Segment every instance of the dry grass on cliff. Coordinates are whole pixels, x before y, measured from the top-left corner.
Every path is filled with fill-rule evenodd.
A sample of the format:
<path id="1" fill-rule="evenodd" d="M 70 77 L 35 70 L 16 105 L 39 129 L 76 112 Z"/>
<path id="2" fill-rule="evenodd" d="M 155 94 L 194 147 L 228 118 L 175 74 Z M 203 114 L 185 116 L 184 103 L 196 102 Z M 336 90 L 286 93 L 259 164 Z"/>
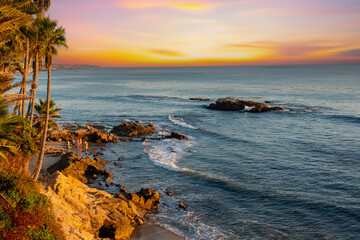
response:
<path id="1" fill-rule="evenodd" d="M 48 240 L 65 239 L 59 227 L 50 210 L 49 203 L 46 197 L 40 193 L 40 186 L 30 178 L 24 175 L 15 173 L 10 173 L 0 169 L 0 239 L 5 239 L 20 240 L 27 239 Z"/>

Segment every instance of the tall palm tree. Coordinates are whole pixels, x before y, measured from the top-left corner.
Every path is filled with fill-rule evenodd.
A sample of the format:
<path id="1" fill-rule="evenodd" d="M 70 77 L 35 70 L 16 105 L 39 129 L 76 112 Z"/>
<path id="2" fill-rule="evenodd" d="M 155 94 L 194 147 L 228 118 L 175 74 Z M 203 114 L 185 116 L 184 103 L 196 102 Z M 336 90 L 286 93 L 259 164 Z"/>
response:
<path id="1" fill-rule="evenodd" d="M 37 85 L 39 72 L 39 68 L 42 69 L 42 61 L 41 57 L 42 55 L 41 48 L 42 44 L 39 40 L 39 25 L 44 17 L 44 13 L 49 9 L 51 2 L 50 0 L 33 0 L 34 5 L 38 12 L 36 22 L 35 20 L 34 29 L 37 31 L 35 39 L 34 59 L 33 68 L 33 81 L 31 87 L 30 93 L 31 97 L 28 108 L 27 115 L 30 115 L 30 125 L 34 124 L 33 123 L 34 112 L 36 95 Z M 40 65 L 39 67 L 39 63 L 41 63 Z"/>
<path id="2" fill-rule="evenodd" d="M 57 21 L 51 21 L 49 17 L 41 19 L 42 23 L 40 29 L 43 34 L 38 36 L 42 38 L 41 40 L 44 44 L 45 60 L 48 71 L 47 96 L 47 100 L 46 115 L 44 129 L 43 133 L 41 146 L 40 153 L 36 169 L 33 174 L 34 180 L 37 180 L 40 172 L 44 156 L 48 125 L 49 118 L 50 102 L 51 73 L 52 63 L 52 56 L 58 54 L 57 48 L 61 46 L 67 47 L 66 43 L 65 34 L 65 29 L 61 27 L 57 27 Z"/>
<path id="3" fill-rule="evenodd" d="M 31 15 L 35 13 L 34 5 L 28 0 L 0 0 L 0 37 L 2 41 L 0 42 L 5 43 L 16 38 L 22 37 L 22 41 L 16 41 L 17 44 L 22 44 L 24 49 L 23 54 L 23 66 L 20 60 L 18 65 L 18 69 L 23 76 L 23 83 L 19 94 L 26 95 L 27 78 L 30 68 L 31 59 L 30 52 L 30 27 L 33 20 Z M 23 117 L 25 117 L 25 108 L 26 100 L 22 100 L 18 105 L 22 104 L 21 112 Z"/>

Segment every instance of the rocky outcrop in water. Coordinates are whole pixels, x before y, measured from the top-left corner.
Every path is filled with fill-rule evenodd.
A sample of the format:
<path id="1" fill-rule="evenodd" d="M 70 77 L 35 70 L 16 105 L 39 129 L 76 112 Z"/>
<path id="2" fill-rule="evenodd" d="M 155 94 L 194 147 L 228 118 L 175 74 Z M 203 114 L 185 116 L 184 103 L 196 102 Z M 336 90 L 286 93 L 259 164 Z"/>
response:
<path id="1" fill-rule="evenodd" d="M 207 107 L 208 109 L 226 111 L 239 111 L 244 110 L 248 112 L 258 113 L 261 112 L 274 111 L 278 111 L 285 110 L 281 107 L 271 107 L 267 104 L 258 102 L 243 100 L 231 97 L 227 97 L 225 98 L 221 98 L 216 101 L 216 102 L 211 104 Z"/>
<path id="2" fill-rule="evenodd" d="M 50 132 L 48 136 L 48 140 L 53 141 L 70 141 L 74 140 L 79 139 L 85 140 L 89 142 L 103 143 L 114 142 L 119 142 L 119 140 L 116 135 L 112 134 L 100 129 L 89 126 L 84 126 L 86 127 L 74 130 L 67 129 L 63 130 L 54 130 Z"/>
<path id="3" fill-rule="evenodd" d="M 210 101 L 210 99 L 208 98 L 189 98 L 189 100 L 196 101 Z"/>
<path id="4" fill-rule="evenodd" d="M 186 205 L 184 204 L 183 200 L 182 200 L 178 202 L 179 206 L 179 208 L 181 208 L 185 210 L 186 211 L 188 211 L 188 209 Z"/>
<path id="5" fill-rule="evenodd" d="M 189 140 L 189 138 L 187 136 L 180 134 L 176 132 L 171 132 L 171 135 L 167 136 L 165 136 L 165 139 L 172 139 L 185 140 Z"/>
<path id="6" fill-rule="evenodd" d="M 151 124 L 145 125 L 147 126 L 142 125 L 132 122 L 123 122 L 117 126 L 114 127 L 111 131 L 111 133 L 113 133 L 119 136 L 126 137 L 137 137 L 141 136 L 154 134 L 156 132 L 156 128 Z"/>
<path id="7" fill-rule="evenodd" d="M 169 196 L 173 196 L 174 194 L 174 192 L 168 188 L 165 190 L 167 195 Z"/>

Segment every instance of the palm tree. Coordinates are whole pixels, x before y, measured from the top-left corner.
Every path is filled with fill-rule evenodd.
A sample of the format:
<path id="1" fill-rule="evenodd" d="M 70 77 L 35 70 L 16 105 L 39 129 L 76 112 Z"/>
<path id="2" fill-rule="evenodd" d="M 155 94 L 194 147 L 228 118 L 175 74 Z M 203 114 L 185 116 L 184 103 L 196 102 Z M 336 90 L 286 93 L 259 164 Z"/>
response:
<path id="1" fill-rule="evenodd" d="M 30 28 L 26 27 L 21 27 L 21 32 L 23 36 L 25 41 L 25 45 L 24 50 L 25 48 L 24 55 L 24 61 L 23 68 L 20 64 L 19 70 L 22 75 L 22 83 L 23 83 L 19 94 L 26 95 L 27 80 L 30 69 L 30 65 L 32 61 L 32 57 L 30 54 L 30 38 L 33 32 L 32 32 Z M 21 107 L 20 111 L 23 118 L 25 118 L 25 114 L 26 102 L 24 99 L 21 104 L 22 107 Z"/>
<path id="2" fill-rule="evenodd" d="M 43 18 L 44 16 L 45 11 L 46 11 L 50 8 L 51 2 L 50 0 L 34 0 L 34 3 L 36 7 L 39 11 L 38 17 Z"/>
<path id="3" fill-rule="evenodd" d="M 11 114 L 9 116 L 8 110 L 8 106 L 5 99 L 1 96 L 0 97 L 0 158 L 7 160 L 6 153 L 14 154 L 17 152 L 17 148 L 7 144 L 10 142 L 16 143 L 18 141 L 17 140 L 11 137 L 11 133 L 13 133 L 15 129 L 21 125 L 22 123 L 22 118 L 18 116 Z"/>
<path id="4" fill-rule="evenodd" d="M 11 40 L 17 40 L 12 42 L 23 46 L 20 48 L 14 48 L 13 50 L 18 49 L 16 50 L 23 49 L 22 53 L 24 57 L 20 60 L 18 65 L 18 69 L 23 76 L 22 86 L 19 94 L 26 95 L 27 78 L 30 68 L 31 59 L 30 52 L 30 39 L 31 29 L 30 29 L 33 19 L 31 15 L 35 13 L 34 5 L 28 0 L 0 0 L 0 30 L 1 46 L 5 43 Z M 22 102 L 22 108 L 16 107 L 20 109 L 23 117 L 25 117 L 25 108 L 26 100 L 24 99 L 18 103 L 18 107 Z M 13 51 L 18 53 L 20 51 Z M 23 66 L 21 63 L 23 59 Z"/>
<path id="5" fill-rule="evenodd" d="M 34 111 L 36 95 L 36 91 L 38 86 L 39 64 L 41 60 L 41 56 L 44 55 L 45 47 L 44 43 L 42 41 L 46 40 L 40 36 L 44 34 L 45 33 L 41 32 L 44 28 L 43 29 L 42 23 L 43 23 L 42 19 L 44 19 L 39 17 L 35 20 L 34 24 L 35 38 L 34 56 L 33 69 L 33 79 L 30 92 L 31 97 L 28 110 L 27 116 L 30 115 L 30 125 L 34 124 L 33 123 Z"/>
<path id="6" fill-rule="evenodd" d="M 13 82 L 15 79 L 15 77 L 11 74 L 3 72 L 0 72 L 0 97 L 4 97 L 6 101 L 6 103 L 12 103 L 20 101 L 24 99 L 28 99 L 28 97 L 20 94 L 15 94 L 13 93 L 5 95 L 6 92 L 14 88 L 18 87 L 22 85 L 22 82 L 13 83 Z"/>
<path id="7" fill-rule="evenodd" d="M 0 45 L 8 41 L 10 37 L 15 32 L 22 26 L 27 25 L 32 19 L 32 17 L 24 11 L 30 7 L 30 3 L 29 0 L 1 0 L 0 3 Z"/>
<path id="8" fill-rule="evenodd" d="M 34 119 L 35 123 L 35 128 L 40 130 L 41 133 L 44 128 L 45 124 L 47 101 L 45 101 L 40 98 L 39 99 L 39 104 L 35 103 L 35 109 L 37 113 L 37 114 Z M 60 116 L 58 112 L 62 110 L 62 108 L 55 108 L 56 103 L 51 99 L 50 101 L 49 112 L 48 129 L 53 128 L 59 128 L 58 124 L 52 119 L 58 118 L 61 118 L 61 114 Z"/>
<path id="9" fill-rule="evenodd" d="M 50 100 L 51 73 L 52 61 L 52 56 L 58 54 L 57 48 L 61 46 L 67 47 L 66 43 L 65 34 L 65 29 L 61 27 L 57 27 L 57 21 L 51 21 L 49 17 L 41 19 L 42 23 L 40 29 L 43 34 L 39 35 L 39 36 L 44 44 L 45 60 L 48 71 L 47 96 L 46 102 L 47 102 L 45 122 L 44 125 L 44 129 L 43 133 L 41 146 L 40 153 L 36 169 L 33 175 L 34 180 L 37 180 L 40 172 L 44 156 L 48 124 L 49 120 Z"/>
<path id="10" fill-rule="evenodd" d="M 33 120 L 35 103 L 37 86 L 39 72 L 39 66 L 42 70 L 42 62 L 41 58 L 42 54 L 42 44 L 39 40 L 39 24 L 41 24 L 41 19 L 45 18 L 44 17 L 44 12 L 48 10 L 50 6 L 51 2 L 50 0 L 33 0 L 35 7 L 38 11 L 37 18 L 34 25 L 34 28 L 36 32 L 35 43 L 34 55 L 33 72 L 33 80 L 30 92 L 31 97 L 28 108 L 27 115 L 30 115 L 30 125 L 34 124 L 33 123 Z M 40 67 L 39 65 L 41 62 Z"/>

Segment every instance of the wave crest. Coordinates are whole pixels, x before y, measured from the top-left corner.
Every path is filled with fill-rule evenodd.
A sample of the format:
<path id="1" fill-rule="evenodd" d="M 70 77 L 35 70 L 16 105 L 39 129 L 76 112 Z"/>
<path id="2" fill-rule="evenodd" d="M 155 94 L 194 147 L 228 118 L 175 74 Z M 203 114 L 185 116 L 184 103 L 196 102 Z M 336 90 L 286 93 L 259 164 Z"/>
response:
<path id="1" fill-rule="evenodd" d="M 177 119 L 174 116 L 170 115 L 168 117 L 170 121 L 171 121 L 175 124 L 180 125 L 180 126 L 192 129 L 200 129 L 198 128 L 193 126 L 189 124 L 188 124 L 182 119 L 181 118 Z"/>

